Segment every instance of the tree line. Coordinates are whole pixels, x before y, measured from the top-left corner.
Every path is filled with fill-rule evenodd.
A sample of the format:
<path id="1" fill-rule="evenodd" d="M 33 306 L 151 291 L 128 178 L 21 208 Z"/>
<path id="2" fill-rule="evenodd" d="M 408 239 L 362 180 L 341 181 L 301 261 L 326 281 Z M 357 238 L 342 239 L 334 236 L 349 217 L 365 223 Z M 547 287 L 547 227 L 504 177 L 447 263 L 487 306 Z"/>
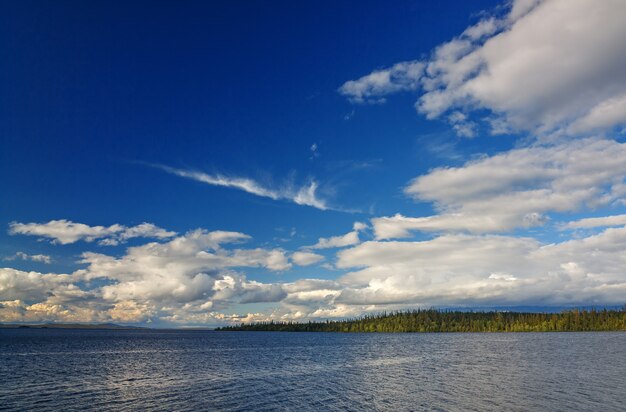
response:
<path id="1" fill-rule="evenodd" d="M 500 311 L 484 312 L 451 311 L 434 309 L 387 312 L 343 320 L 328 320 L 324 322 L 263 322 L 221 327 L 216 330 L 223 331 L 273 331 L 296 332 L 459 332 L 566 332 L 593 331 L 626 331 L 626 305 L 620 310 L 581 310 L 577 309 L 554 313 L 504 312 Z"/>

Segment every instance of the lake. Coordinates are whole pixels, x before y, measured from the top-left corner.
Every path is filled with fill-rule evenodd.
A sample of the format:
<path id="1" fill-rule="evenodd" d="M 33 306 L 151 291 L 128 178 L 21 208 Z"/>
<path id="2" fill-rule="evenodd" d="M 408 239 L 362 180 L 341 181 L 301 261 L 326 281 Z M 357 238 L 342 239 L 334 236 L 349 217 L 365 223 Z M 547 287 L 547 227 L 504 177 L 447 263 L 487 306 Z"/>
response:
<path id="1" fill-rule="evenodd" d="M 170 411 L 209 410 L 242 411 L 258 410 L 339 411 L 407 411 L 411 410 L 490 411 L 567 410 L 626 411 L 626 333 L 519 333 L 371 334 L 185 331 L 134 330 L 130 331 L 94 330 L 0 329 L 0 410 L 157 410 Z"/>

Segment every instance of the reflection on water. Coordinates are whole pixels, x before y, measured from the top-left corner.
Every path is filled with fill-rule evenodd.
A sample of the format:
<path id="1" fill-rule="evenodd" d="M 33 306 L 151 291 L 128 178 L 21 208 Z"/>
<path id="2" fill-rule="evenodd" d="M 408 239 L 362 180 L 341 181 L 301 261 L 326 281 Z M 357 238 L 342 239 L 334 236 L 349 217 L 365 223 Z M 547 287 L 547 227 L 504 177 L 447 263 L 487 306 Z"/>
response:
<path id="1" fill-rule="evenodd" d="M 13 330 L 0 330 L 0 410 L 229 410 L 353 410 L 357 411 L 382 410 L 574 410 L 626 411 L 626 333 L 446 334 L 365 334 L 163 331 Z"/>

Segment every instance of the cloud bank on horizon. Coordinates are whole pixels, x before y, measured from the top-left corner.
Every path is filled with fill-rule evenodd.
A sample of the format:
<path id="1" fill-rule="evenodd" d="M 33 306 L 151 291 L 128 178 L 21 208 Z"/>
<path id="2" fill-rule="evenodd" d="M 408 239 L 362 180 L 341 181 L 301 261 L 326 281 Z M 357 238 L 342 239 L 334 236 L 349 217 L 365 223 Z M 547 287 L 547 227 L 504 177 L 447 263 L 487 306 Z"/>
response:
<path id="1" fill-rule="evenodd" d="M 463 164 L 441 165 L 397 185 L 408 199 L 432 205 L 433 214 L 412 216 L 401 213 L 372 216 L 367 223 L 354 221 L 353 226 L 291 250 L 271 245 L 245 247 L 254 239 L 244 232 L 197 229 L 181 234 L 152 224 L 95 226 L 63 219 L 39 223 L 10 222 L 9 233 L 13 236 L 32 236 L 52 242 L 58 249 L 74 244 L 117 247 L 132 242 L 119 256 L 108 250 L 83 250 L 78 261 L 79 268 L 69 273 L 45 273 L 0 267 L 0 322 L 38 322 L 47 321 L 145 323 L 176 325 L 212 325 L 227 322 L 340 318 L 391 309 L 438 306 L 484 307 L 529 305 L 554 306 L 623 304 L 626 294 L 626 143 L 621 143 L 626 120 L 626 3 L 618 0 L 517 0 L 495 14 L 489 14 L 449 41 L 434 48 L 429 58 L 399 62 L 346 82 L 338 89 L 353 105 L 386 104 L 398 93 L 414 93 L 418 115 L 444 121 L 460 138 L 497 139 L 491 135 L 520 134 L 515 148 L 465 160 Z M 331 208 L 316 194 L 317 182 L 297 188 L 270 189 L 253 180 L 161 167 L 170 173 L 212 185 L 237 189 L 259 196 L 327 210 Z M 281 281 L 282 274 L 302 270 L 312 273 L 323 266 L 331 268 L 335 276 L 306 276 Z M 7 259 L 50 261 L 51 257 L 21 252 Z M 559 240 L 545 241 L 545 232 L 555 233 Z M 258 270 L 271 275 L 257 281 Z"/>

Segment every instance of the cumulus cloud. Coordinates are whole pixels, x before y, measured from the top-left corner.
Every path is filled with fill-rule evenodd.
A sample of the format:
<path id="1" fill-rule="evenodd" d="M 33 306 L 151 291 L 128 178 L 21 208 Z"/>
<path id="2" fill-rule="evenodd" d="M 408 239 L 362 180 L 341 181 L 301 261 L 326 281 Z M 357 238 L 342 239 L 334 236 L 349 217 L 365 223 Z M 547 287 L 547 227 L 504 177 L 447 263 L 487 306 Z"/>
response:
<path id="1" fill-rule="evenodd" d="M 0 320 L 5 321 L 79 321 L 158 322 L 186 324 L 211 324 L 242 321 L 316 319 L 353 316 L 368 312 L 419 306 L 480 305 L 538 305 L 621 304 L 626 290 L 626 279 L 621 269 L 626 263 L 626 227 L 607 229 L 596 235 L 547 245 L 534 239 L 508 236 L 450 234 L 423 241 L 368 241 L 338 253 L 337 266 L 347 272 L 337 280 L 303 279 L 292 282 L 263 283 L 248 279 L 238 268 L 274 266 L 269 257 L 277 251 L 227 247 L 248 239 L 245 235 L 234 232 L 193 231 L 165 243 L 151 243 L 129 248 L 123 257 L 89 253 L 82 255 L 86 267 L 71 274 L 27 272 L 9 268 L 0 268 Z M 225 314 L 231 306 L 271 301 L 277 305 L 270 313 Z"/>
<path id="2" fill-rule="evenodd" d="M 12 222 L 9 226 L 9 232 L 12 236 L 17 234 L 34 236 L 51 239 L 53 243 L 64 244 L 70 244 L 82 240 L 88 242 L 100 239 L 100 245 L 116 245 L 124 242 L 129 239 L 138 237 L 164 239 L 175 236 L 176 232 L 168 231 L 158 227 L 150 223 L 144 223 L 132 227 L 116 224 L 107 227 L 103 226 L 92 226 L 63 219 L 59 220 L 53 220 L 46 223 L 26 223 Z"/>
<path id="3" fill-rule="evenodd" d="M 535 304 L 548 305 L 594 303 L 619 303 L 626 289 L 626 279 L 620 270 L 626 259 L 620 248 L 626 244 L 626 228 L 608 230 L 596 236 L 554 244 L 543 244 L 533 239 L 502 236 L 445 235 L 431 240 L 419 242 L 367 242 L 339 253 L 338 266 L 345 268 L 363 268 L 344 275 L 339 281 L 345 287 L 334 302 L 353 305 L 376 304 L 417 304 L 421 305 L 486 304 Z"/>
<path id="4" fill-rule="evenodd" d="M 87 264 L 87 268 L 81 272 L 85 279 L 105 278 L 116 283 L 102 287 L 102 296 L 108 300 L 145 299 L 185 303 L 203 299 L 208 300 L 213 296 L 226 296 L 228 290 L 232 290 L 245 288 L 245 278 L 232 270 L 235 268 L 260 267 L 275 271 L 282 271 L 290 267 L 284 252 L 279 249 L 239 249 L 225 250 L 222 245 L 249 239 L 247 235 L 236 232 L 209 232 L 202 230 L 195 230 L 165 243 L 150 243 L 140 246 L 128 248 L 126 255 L 120 258 L 96 253 L 84 253 L 82 263 Z"/>
<path id="5" fill-rule="evenodd" d="M 414 307 L 496 305 L 556 305 L 621 304 L 626 290 L 626 279 L 621 270 L 625 262 L 626 228 L 608 230 L 590 237 L 551 244 L 542 243 L 534 239 L 491 235 L 445 235 L 421 242 L 389 242 L 369 241 L 339 252 L 337 265 L 348 272 L 336 280 L 323 280 L 307 279 L 282 285 L 287 295 L 281 302 L 281 307 L 270 315 L 274 320 L 343 318 L 373 312 Z"/>
<path id="6" fill-rule="evenodd" d="M 320 238 L 316 244 L 305 248 L 309 249 L 316 249 L 339 248 L 354 245 L 360 243 L 359 233 L 367 228 L 366 224 L 359 222 L 355 222 L 353 226 L 353 230 L 343 235 L 326 238 Z"/>
<path id="7" fill-rule="evenodd" d="M 16 322 L 65 322 L 70 323 L 104 321 L 109 321 L 112 319 L 103 315 L 98 306 L 92 307 L 87 303 L 76 304 L 39 302 L 30 304 L 20 300 L 11 300 L 7 301 L 0 301 L 0 320 L 7 323 Z"/>
<path id="8" fill-rule="evenodd" d="M 499 117 L 498 130 L 528 130 L 543 134 L 554 133 L 572 135 L 586 134 L 595 130 L 606 130 L 626 123 L 626 73 L 622 68 L 626 63 L 626 5 L 620 0 L 596 2 L 581 0 L 554 0 L 538 1 L 518 0 L 512 2 L 509 14 L 501 17 L 489 16 L 470 27 L 457 37 L 437 47 L 430 58 L 422 62 L 402 62 L 386 70 L 378 70 L 358 80 L 345 82 L 340 91 L 354 101 L 374 101 L 394 91 L 423 89 L 416 105 L 417 110 L 430 118 L 436 118 L 450 111 L 462 111 L 468 113 L 476 110 L 489 109 L 495 117 L 489 117 L 489 124 Z M 402 67 L 408 64 L 420 67 L 407 85 L 403 75 L 396 81 L 388 74 L 397 66 Z M 473 136 L 471 125 L 452 124 L 460 135 Z M 502 127 L 502 120 L 506 121 L 507 128 Z"/>
<path id="9" fill-rule="evenodd" d="M 306 185 L 299 187 L 295 187 L 291 185 L 276 189 L 268 188 L 250 178 L 232 177 L 219 174 L 213 175 L 197 171 L 181 169 L 160 165 L 154 166 L 174 175 L 194 180 L 214 186 L 218 186 L 237 189 L 257 196 L 269 198 L 275 200 L 286 200 L 296 204 L 308 206 L 323 210 L 331 209 L 325 200 L 319 198 L 317 194 L 319 183 L 313 180 Z"/>
<path id="10" fill-rule="evenodd" d="M 622 22 L 626 15 L 626 8 L 621 1 L 592 2 L 581 0 L 553 0 L 542 2 L 517 19 L 505 18 L 505 28 L 484 42 L 476 44 L 446 61 L 436 56 L 427 69 L 430 88 L 420 99 L 416 107 L 432 118 L 451 108 L 487 108 L 506 117 L 509 122 L 520 129 L 549 131 L 563 124 L 569 124 L 586 115 L 597 106 L 625 95 L 626 76 L 620 68 L 625 64 L 626 32 Z M 614 124 L 624 122 L 626 118 L 614 118 Z M 586 132 L 590 128 L 580 127 L 579 131 Z"/>
<path id="11" fill-rule="evenodd" d="M 3 260 L 12 261 L 18 259 L 29 261 L 39 262 L 48 264 L 52 263 L 52 259 L 49 255 L 39 254 L 30 255 L 23 252 L 19 251 L 14 255 L 6 258 Z"/>
<path id="12" fill-rule="evenodd" d="M 27 272 L 9 268 L 0 268 L 0 320 L 5 321 L 102 321 L 143 322 L 153 319 L 181 319 L 182 313 L 187 313 L 192 318 L 201 313 L 217 316 L 216 311 L 237 303 L 277 302 L 288 296 L 281 284 L 264 284 L 250 280 L 238 270 L 242 268 L 264 268 L 271 271 L 283 271 L 291 267 L 285 251 L 278 249 L 246 249 L 233 246 L 249 240 L 249 236 L 238 232 L 215 231 L 211 232 L 198 229 L 164 243 L 152 242 L 128 248 L 123 256 L 117 257 L 99 253 L 83 252 L 81 263 L 86 266 L 70 274 Z"/>
<path id="13" fill-rule="evenodd" d="M 66 292 L 73 289 L 72 285 L 76 280 L 73 276 L 65 274 L 44 274 L 37 272 L 26 272 L 10 268 L 0 268 L 0 300 L 24 300 L 41 301 L 46 299 L 50 291 L 57 291 Z"/>
<path id="14" fill-rule="evenodd" d="M 302 266 L 308 266 L 319 262 L 324 260 L 324 256 L 310 252 L 302 251 L 297 251 L 299 252 L 294 252 L 291 256 L 292 261 L 297 265 Z"/>
<path id="15" fill-rule="evenodd" d="M 473 233 L 503 232 L 517 228 L 526 228 L 541 225 L 548 221 L 550 212 L 572 212 L 582 209 L 613 205 L 623 201 L 626 191 L 626 145 L 615 141 L 589 138 L 555 145 L 521 148 L 468 162 L 460 167 L 438 168 L 413 180 L 405 189 L 406 194 L 420 201 L 433 202 L 440 214 L 416 218 L 399 215 L 371 219 L 377 239 L 408 237 L 411 230 L 435 232 L 448 231 L 465 231 Z"/>

